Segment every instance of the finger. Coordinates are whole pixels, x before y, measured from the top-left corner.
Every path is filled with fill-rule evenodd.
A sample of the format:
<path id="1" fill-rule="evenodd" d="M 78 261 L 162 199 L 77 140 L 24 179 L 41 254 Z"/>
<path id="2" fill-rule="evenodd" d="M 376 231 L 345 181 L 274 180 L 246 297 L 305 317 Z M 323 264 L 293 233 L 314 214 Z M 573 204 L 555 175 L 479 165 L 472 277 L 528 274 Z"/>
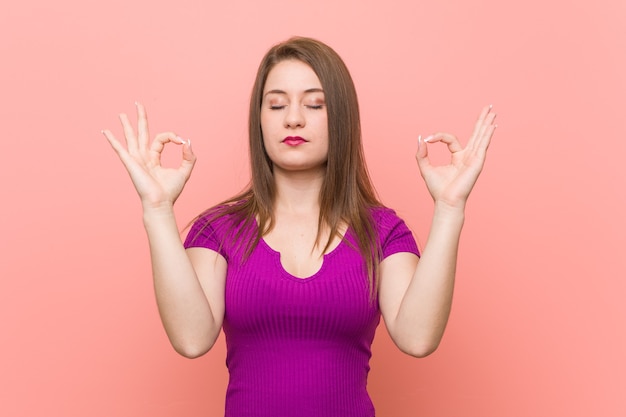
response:
<path id="1" fill-rule="evenodd" d="M 490 104 L 488 105 L 483 107 L 483 108 L 480 115 L 479 116 L 478 120 L 484 120 L 491 112 L 493 108 L 494 107 Z"/>
<path id="2" fill-rule="evenodd" d="M 484 107 L 476 122 L 471 136 L 469 141 L 467 145 L 468 149 L 473 149 L 476 147 L 476 143 L 481 140 L 480 139 L 484 133 L 486 128 L 492 123 L 496 115 L 492 111 L 493 106 L 489 105 Z"/>
<path id="3" fill-rule="evenodd" d="M 494 113 L 489 113 L 482 122 L 480 126 L 476 126 L 478 127 L 476 134 L 475 132 L 475 141 L 479 141 L 482 136 L 483 136 L 485 132 L 490 126 L 494 125 L 496 114 Z"/>
<path id="4" fill-rule="evenodd" d="M 138 154 L 139 150 L 134 130 L 130 121 L 128 117 L 125 113 L 118 115 L 122 124 L 127 146 L 129 153 L 134 154 Z"/>
<path id="5" fill-rule="evenodd" d="M 140 149 L 147 149 L 149 140 L 149 134 L 147 114 L 144 106 L 140 102 L 135 102 L 136 107 L 137 111 L 138 129 L 138 145 Z"/>
<path id="6" fill-rule="evenodd" d="M 431 166 L 428 156 L 428 150 L 426 144 L 420 135 L 418 138 L 418 149 L 415 156 L 419 168 L 422 173 Z"/>
<path id="7" fill-rule="evenodd" d="M 124 165 L 127 167 L 132 159 L 128 152 L 124 147 L 114 136 L 109 130 L 101 130 L 102 134 L 106 137 L 111 146 L 117 154 Z"/>
<path id="8" fill-rule="evenodd" d="M 455 153 L 463 150 L 461 145 L 456 136 L 451 134 L 442 132 L 438 132 L 425 138 L 424 142 L 428 144 L 439 142 L 445 143 L 451 153 Z"/>
<path id="9" fill-rule="evenodd" d="M 476 147 L 476 151 L 484 154 L 487 150 L 490 144 L 492 138 L 497 126 L 496 124 L 491 124 L 486 127 L 481 136 L 479 141 L 477 141 Z"/>
<path id="10" fill-rule="evenodd" d="M 165 132 L 157 134 L 155 138 L 150 147 L 149 156 L 149 160 L 152 164 L 156 165 L 160 165 L 160 158 L 166 144 L 171 142 L 176 144 L 181 145 L 185 144 L 185 141 L 173 132 Z"/>
<path id="11" fill-rule="evenodd" d="M 485 151 L 488 147 L 496 126 L 495 122 L 496 114 L 491 112 L 486 118 L 483 123 L 483 125 L 475 138 L 473 138 L 473 149 L 477 151 Z"/>
<path id="12" fill-rule="evenodd" d="M 472 134 L 472 138 L 478 135 L 480 132 L 484 124 L 485 119 L 486 119 L 491 112 L 492 108 L 492 105 L 484 106 L 476 121 L 474 127 Z"/>
<path id="13" fill-rule="evenodd" d="M 101 132 L 105 137 L 108 141 L 114 150 L 119 154 L 126 151 L 124 148 L 114 136 L 110 131 L 105 129 L 101 131 Z"/>
<path id="14" fill-rule="evenodd" d="M 185 177 L 189 177 L 194 166 L 196 161 L 196 157 L 191 147 L 191 142 L 192 141 L 188 140 L 182 145 L 183 147 L 182 155 L 183 159 L 181 165 L 181 170 L 185 176 Z"/>

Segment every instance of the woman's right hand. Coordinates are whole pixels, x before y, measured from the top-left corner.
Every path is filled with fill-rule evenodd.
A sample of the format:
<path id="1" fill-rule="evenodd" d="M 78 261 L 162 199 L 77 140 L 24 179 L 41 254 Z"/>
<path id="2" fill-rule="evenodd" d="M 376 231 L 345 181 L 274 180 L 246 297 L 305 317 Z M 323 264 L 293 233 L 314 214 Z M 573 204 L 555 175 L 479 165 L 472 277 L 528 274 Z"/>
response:
<path id="1" fill-rule="evenodd" d="M 192 151 L 190 141 L 186 141 L 172 132 L 158 133 L 150 145 L 147 116 L 144 106 L 136 102 L 137 107 L 138 127 L 136 134 L 126 114 L 120 114 L 120 118 L 123 128 L 126 141 L 126 148 L 119 142 L 109 130 L 103 130 L 102 132 L 118 155 L 128 172 L 143 204 L 144 210 L 156 208 L 171 207 L 179 196 L 191 174 L 196 158 Z M 182 146 L 182 162 L 177 168 L 166 168 L 161 165 L 161 155 L 166 144 L 171 142 Z"/>

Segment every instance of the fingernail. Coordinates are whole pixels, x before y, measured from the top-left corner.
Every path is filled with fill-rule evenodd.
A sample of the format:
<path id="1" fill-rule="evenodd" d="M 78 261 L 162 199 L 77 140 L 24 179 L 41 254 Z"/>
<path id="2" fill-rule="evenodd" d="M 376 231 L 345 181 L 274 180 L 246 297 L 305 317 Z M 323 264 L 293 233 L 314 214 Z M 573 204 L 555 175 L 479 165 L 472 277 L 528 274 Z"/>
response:
<path id="1" fill-rule="evenodd" d="M 185 140 L 180 137 L 181 136 L 176 136 L 176 140 L 181 144 L 185 144 Z"/>
<path id="2" fill-rule="evenodd" d="M 424 139 L 424 142 L 428 143 L 429 141 L 433 139 L 433 136 L 432 135 L 428 136 L 428 137 Z"/>
<path id="3" fill-rule="evenodd" d="M 421 135 L 419 135 L 418 138 L 418 150 L 420 150 L 421 146 L 422 138 L 421 140 Z"/>
<path id="4" fill-rule="evenodd" d="M 493 105 L 491 103 L 489 106 L 489 109 L 492 109 Z"/>

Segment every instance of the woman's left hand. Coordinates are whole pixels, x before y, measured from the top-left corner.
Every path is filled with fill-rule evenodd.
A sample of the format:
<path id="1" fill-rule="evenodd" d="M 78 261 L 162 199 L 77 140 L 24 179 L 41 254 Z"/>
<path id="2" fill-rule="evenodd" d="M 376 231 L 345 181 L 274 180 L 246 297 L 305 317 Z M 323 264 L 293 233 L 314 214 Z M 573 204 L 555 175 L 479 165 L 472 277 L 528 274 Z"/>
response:
<path id="1" fill-rule="evenodd" d="M 416 159 L 422 176 L 429 191 L 436 203 L 442 203 L 450 207 L 463 209 L 467 199 L 484 165 L 487 149 L 496 126 L 494 122 L 496 116 L 491 106 L 487 106 L 482 111 L 477 121 L 472 136 L 464 149 L 455 136 L 447 133 L 438 133 L 431 135 L 424 139 L 419 138 Z M 432 165 L 428 157 L 428 145 L 436 142 L 441 142 L 446 144 L 451 154 L 450 164 L 439 166 Z"/>

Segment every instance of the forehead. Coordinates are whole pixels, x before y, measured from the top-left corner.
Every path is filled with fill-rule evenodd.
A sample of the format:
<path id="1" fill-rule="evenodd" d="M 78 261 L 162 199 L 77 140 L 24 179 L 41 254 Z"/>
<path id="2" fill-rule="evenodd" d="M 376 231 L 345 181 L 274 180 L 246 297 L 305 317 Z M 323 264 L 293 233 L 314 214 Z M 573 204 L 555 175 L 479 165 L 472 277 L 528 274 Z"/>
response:
<path id="1" fill-rule="evenodd" d="M 284 60 L 276 64 L 269 72 L 264 87 L 264 93 L 274 90 L 278 90 L 286 92 L 296 92 L 322 88 L 319 79 L 311 67 L 307 64 L 298 60 L 291 59 L 289 60 Z"/>

